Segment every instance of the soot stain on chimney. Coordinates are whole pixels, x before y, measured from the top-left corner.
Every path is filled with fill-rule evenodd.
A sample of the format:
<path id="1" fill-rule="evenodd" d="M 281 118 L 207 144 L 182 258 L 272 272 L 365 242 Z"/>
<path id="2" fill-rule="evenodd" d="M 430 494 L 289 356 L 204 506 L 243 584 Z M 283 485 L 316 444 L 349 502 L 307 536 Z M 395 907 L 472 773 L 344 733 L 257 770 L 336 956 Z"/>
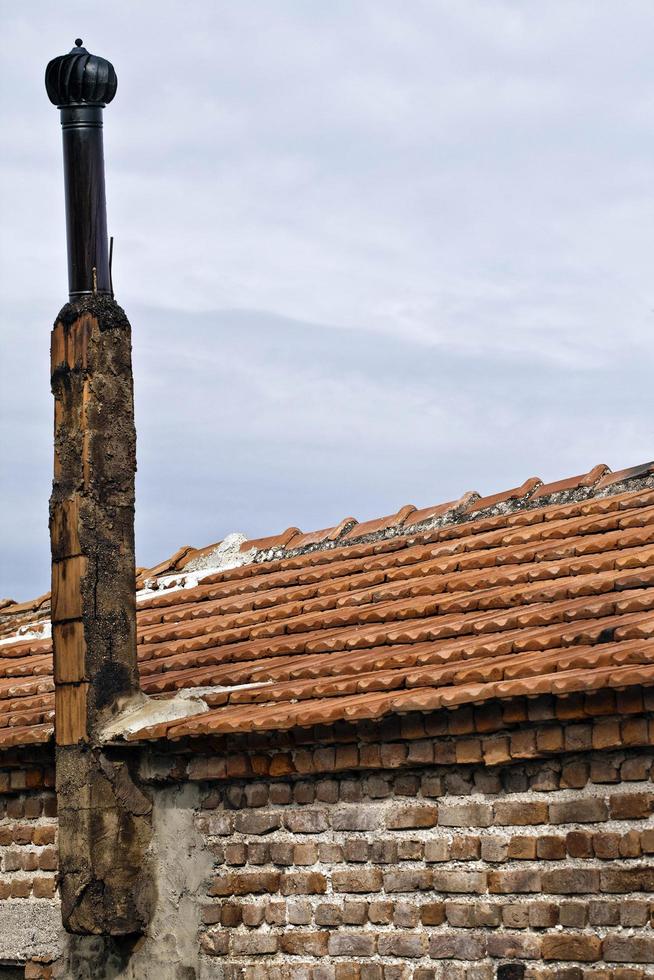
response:
<path id="1" fill-rule="evenodd" d="M 83 313 L 90 313 L 96 318 L 101 332 L 111 329 L 129 329 L 130 325 L 127 317 L 121 306 L 111 297 L 99 294 L 97 295 L 81 296 L 74 301 L 66 303 L 62 308 L 55 322 L 59 321 L 70 327 Z"/>
<path id="2" fill-rule="evenodd" d="M 101 709 L 113 703 L 124 691 L 129 689 L 130 683 L 130 673 L 124 665 L 116 662 L 104 662 L 92 681 L 95 692 L 95 701 L 97 708 Z"/>

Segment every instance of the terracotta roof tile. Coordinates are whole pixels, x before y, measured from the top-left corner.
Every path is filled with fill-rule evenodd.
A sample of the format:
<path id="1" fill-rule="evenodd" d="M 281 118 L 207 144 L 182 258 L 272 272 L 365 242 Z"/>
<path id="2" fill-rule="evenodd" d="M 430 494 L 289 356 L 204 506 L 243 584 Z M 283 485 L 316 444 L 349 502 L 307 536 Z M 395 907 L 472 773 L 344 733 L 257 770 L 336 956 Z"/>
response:
<path id="1" fill-rule="evenodd" d="M 20 603 L 13 603 L 5 610 L 13 617 L 22 613 L 28 613 L 37 611 L 49 602 L 50 598 L 50 593 L 48 592 L 38 598 Z"/>
<path id="2" fill-rule="evenodd" d="M 342 536 L 345 540 L 349 539 L 358 538 L 385 531 L 391 528 L 402 526 L 410 515 L 417 511 L 414 505 L 409 504 L 404 506 L 395 514 L 369 521 L 356 524 Z"/>
<path id="3" fill-rule="evenodd" d="M 542 486 L 535 477 L 512 490 L 482 498 L 470 493 L 455 502 L 417 511 L 409 505 L 389 517 L 357 525 L 349 518 L 334 528 L 304 534 L 291 527 L 283 534 L 244 543 L 245 564 L 204 575 L 184 571 L 217 548 L 183 549 L 142 576 L 175 574 L 190 586 L 145 593 L 138 605 L 138 651 L 143 689 L 148 695 L 166 697 L 183 688 L 207 688 L 208 713 L 148 729 L 134 737 L 178 739 L 211 733 L 266 731 L 360 719 L 546 693 L 564 694 L 654 683 L 654 465 L 647 464 L 610 475 L 602 465 L 583 476 Z M 34 601 L 0 606 L 0 749 L 50 739 L 54 712 L 51 643 L 46 634 L 49 594 Z"/>
<path id="4" fill-rule="evenodd" d="M 240 550 L 246 552 L 254 549 L 258 551 L 267 551 L 286 547 L 291 540 L 301 534 L 300 528 L 294 527 L 289 527 L 285 531 L 273 536 L 256 539 L 247 540 L 241 545 Z"/>
<path id="5" fill-rule="evenodd" d="M 597 484 L 598 491 L 635 478 L 643 478 L 654 473 L 654 461 L 637 466 L 629 468 L 616 472 L 609 471 L 604 474 Z"/>
<path id="6" fill-rule="evenodd" d="M 475 491 L 468 491 L 457 500 L 444 503 L 438 505 L 415 510 L 405 520 L 404 527 L 408 529 L 436 519 L 441 519 L 448 515 L 465 512 L 469 505 L 480 498 L 479 494 Z"/>
<path id="7" fill-rule="evenodd" d="M 175 562 L 174 570 L 182 570 L 186 568 L 190 562 L 200 559 L 214 552 L 223 542 L 219 541 L 201 548 L 195 548 L 181 549 L 186 552 L 179 557 Z"/>
<path id="8" fill-rule="evenodd" d="M 519 487 L 489 496 L 483 497 L 479 497 L 473 500 L 464 508 L 463 512 L 466 513 L 480 511 L 491 508 L 527 497 L 533 491 L 543 484 L 539 477 L 533 477 L 528 479 Z"/>
<path id="9" fill-rule="evenodd" d="M 594 486 L 609 469 L 605 464 L 599 464 L 592 469 L 588 473 L 547 484 L 543 484 L 533 495 L 534 500 L 547 497 L 564 492 Z"/>
<path id="10" fill-rule="evenodd" d="M 290 550 L 336 541 L 344 535 L 348 531 L 353 530 L 358 523 L 356 519 L 352 517 L 346 517 L 336 526 L 329 528 L 311 532 L 300 532 L 292 538 L 286 543 L 286 547 Z"/>
<path id="11" fill-rule="evenodd" d="M 141 569 L 139 578 L 155 578 L 160 575 L 175 571 L 181 566 L 181 564 L 194 549 L 190 546 L 183 546 L 167 559 L 153 567 L 148 569 Z"/>

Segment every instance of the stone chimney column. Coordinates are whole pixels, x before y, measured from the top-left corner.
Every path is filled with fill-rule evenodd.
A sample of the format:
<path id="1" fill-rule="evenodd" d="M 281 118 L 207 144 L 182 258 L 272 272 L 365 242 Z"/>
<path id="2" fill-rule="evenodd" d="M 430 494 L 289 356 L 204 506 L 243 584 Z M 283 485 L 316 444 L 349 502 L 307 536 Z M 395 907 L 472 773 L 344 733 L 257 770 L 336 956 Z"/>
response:
<path id="1" fill-rule="evenodd" d="M 72 932 L 115 936 L 142 932 L 150 916 L 151 891 L 146 854 L 151 838 L 151 801 L 132 776 L 129 751 L 104 749 L 101 737 L 103 726 L 121 710 L 141 700 L 136 652 L 134 530 L 134 478 L 136 466 L 130 323 L 113 297 L 108 254 L 102 135 L 103 108 L 115 96 L 117 79 L 110 62 L 88 53 L 79 39 L 71 52 L 50 62 L 45 72 L 48 98 L 60 109 L 63 137 L 70 302 L 59 313 L 51 335 L 51 383 L 55 401 L 54 478 L 50 506 L 52 570 L 52 621 L 54 662 L 61 897 L 64 926 Z"/>

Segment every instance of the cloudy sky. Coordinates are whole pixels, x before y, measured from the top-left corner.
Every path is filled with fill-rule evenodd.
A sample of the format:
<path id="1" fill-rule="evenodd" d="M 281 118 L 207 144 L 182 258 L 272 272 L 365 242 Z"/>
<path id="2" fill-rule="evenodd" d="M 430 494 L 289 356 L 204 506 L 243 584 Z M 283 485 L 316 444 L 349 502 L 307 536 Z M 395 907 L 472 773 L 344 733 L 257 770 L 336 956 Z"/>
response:
<path id="1" fill-rule="evenodd" d="M 291 526 L 325 527 L 350 514 L 361 519 L 456 497 L 469 488 L 489 492 L 516 485 L 532 474 L 551 480 L 606 462 L 616 469 L 654 457 L 651 434 L 654 307 L 654 9 L 649 1 L 501 0 L 215 0 L 90 3 L 0 0 L 0 596 L 27 598 L 49 588 L 47 505 L 51 476 L 52 409 L 48 373 L 49 329 L 67 296 L 59 120 L 42 87 L 44 65 L 81 35 L 88 49 L 112 59 L 119 77 L 118 95 L 104 116 L 110 234 L 115 235 L 114 284 L 133 325 L 139 470 L 137 480 L 137 561 L 151 565 L 184 544 L 206 545 L 237 529 L 255 537 Z"/>

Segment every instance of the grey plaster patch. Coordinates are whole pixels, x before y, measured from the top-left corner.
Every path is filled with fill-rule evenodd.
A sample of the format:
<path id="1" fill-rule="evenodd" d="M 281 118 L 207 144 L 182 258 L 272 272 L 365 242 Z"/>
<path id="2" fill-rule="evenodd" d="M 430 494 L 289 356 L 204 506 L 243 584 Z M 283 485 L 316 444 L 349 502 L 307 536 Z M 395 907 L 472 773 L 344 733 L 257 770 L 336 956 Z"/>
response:
<path id="1" fill-rule="evenodd" d="M 201 922 L 202 903 L 198 901 L 213 870 L 213 856 L 195 825 L 194 816 L 199 806 L 199 787 L 190 784 L 157 790 L 154 794 L 152 864 L 158 891 L 154 913 L 145 936 L 132 947 L 94 937 L 68 937 L 67 976 L 72 980 L 193 980 L 199 977 L 199 954 L 198 933 Z"/>
<path id="2" fill-rule="evenodd" d="M 206 847 L 206 842 L 195 827 L 194 816 L 199 806 L 199 787 L 188 784 L 178 787 L 157 791 L 155 795 L 154 822 L 154 872 L 158 887 L 157 903 L 142 956 L 136 955 L 132 958 L 135 966 L 134 978 L 157 975 L 162 980 L 177 980 L 182 976 L 195 976 L 198 958 L 198 930 L 200 925 L 201 905 L 197 897 L 213 870 L 213 856 Z"/>
<path id="3" fill-rule="evenodd" d="M 23 962 L 33 957 L 58 958 L 63 948 L 65 934 L 62 925 L 59 903 L 45 900 L 41 901 L 6 900 L 0 903 L 0 961 Z"/>
<path id="4" fill-rule="evenodd" d="M 198 976 L 198 980 L 224 980 L 228 976 L 232 976 L 233 974 L 227 973 L 225 965 L 215 958 L 206 956 L 201 956 L 200 969 Z M 321 968 L 326 971 L 324 975 L 328 978 L 334 975 L 330 973 L 330 967 L 322 963 L 316 963 L 317 969 Z M 245 974 L 247 967 L 239 963 L 241 971 Z M 265 970 L 266 964 L 261 964 L 260 969 Z M 254 969 L 254 964 L 247 964 L 250 966 Z M 303 975 L 299 973 L 299 976 Z"/>

